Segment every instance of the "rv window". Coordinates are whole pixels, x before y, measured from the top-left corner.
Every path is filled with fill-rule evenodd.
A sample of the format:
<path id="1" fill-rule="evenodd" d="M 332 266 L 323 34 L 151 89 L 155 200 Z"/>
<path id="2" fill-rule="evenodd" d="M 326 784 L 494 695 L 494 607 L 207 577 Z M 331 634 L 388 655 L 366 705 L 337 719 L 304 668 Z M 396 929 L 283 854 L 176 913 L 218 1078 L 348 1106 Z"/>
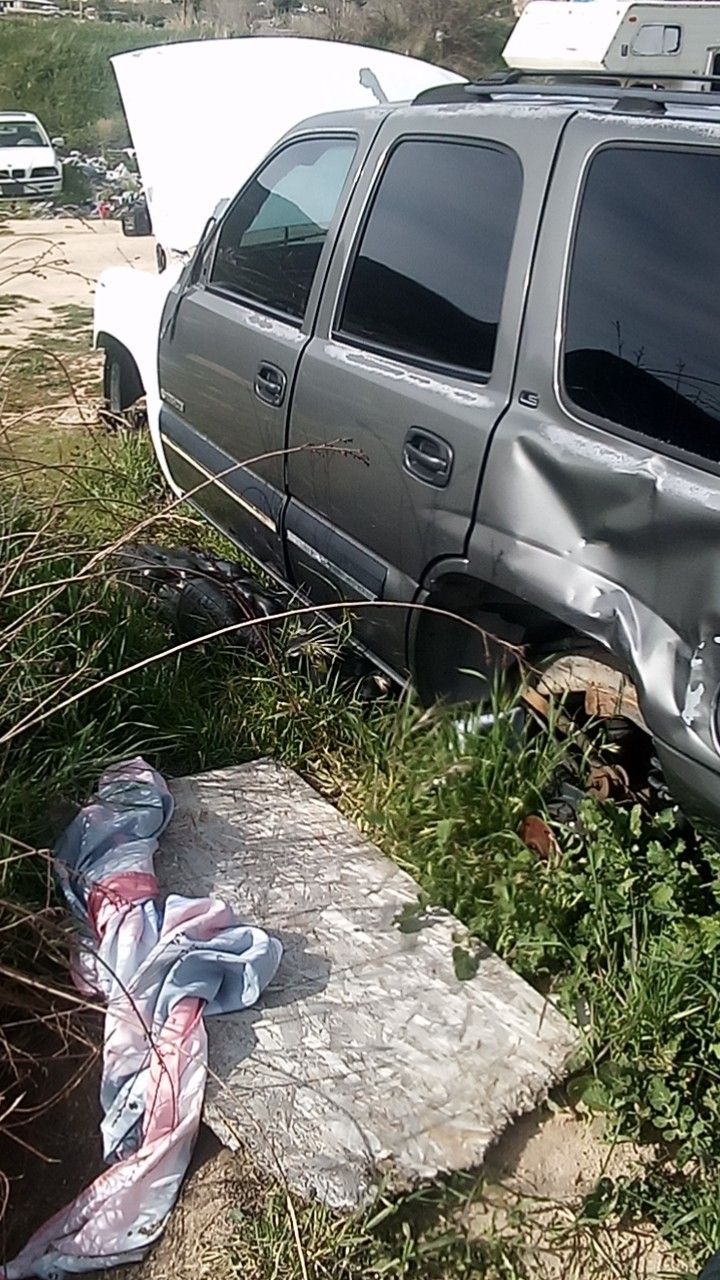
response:
<path id="1" fill-rule="evenodd" d="M 665 444 L 720 463 L 720 290 L 720 238 L 717 233 L 717 211 L 720 206 L 720 152 L 636 147 L 605 147 L 591 163 L 581 207 L 570 274 L 564 341 L 564 384 L 566 396 L 585 414 Z"/>
<path id="2" fill-rule="evenodd" d="M 675 54 L 679 51 L 681 42 L 681 29 L 678 25 L 644 24 L 639 30 L 631 47 L 631 53 L 640 56 L 662 56 Z"/>

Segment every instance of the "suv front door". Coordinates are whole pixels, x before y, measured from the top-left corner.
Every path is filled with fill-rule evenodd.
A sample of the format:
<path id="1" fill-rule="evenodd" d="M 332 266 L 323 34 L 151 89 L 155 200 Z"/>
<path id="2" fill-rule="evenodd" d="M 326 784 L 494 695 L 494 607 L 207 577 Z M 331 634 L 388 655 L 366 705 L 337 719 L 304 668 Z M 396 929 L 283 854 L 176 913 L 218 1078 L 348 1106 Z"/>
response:
<path id="1" fill-rule="evenodd" d="M 357 150 L 357 138 L 332 134 L 291 140 L 271 157 L 231 204 L 201 261 L 170 297 L 164 316 L 159 347 L 162 440 L 171 476 L 185 492 L 202 485 L 194 500 L 213 520 L 269 569 L 285 573 L 280 521 L 284 498 L 284 455 L 286 414 L 298 359 L 309 336 L 307 326 L 315 304 L 316 281 L 321 278 L 328 234 Z"/>
<path id="2" fill-rule="evenodd" d="M 286 521 L 288 554 L 298 585 L 315 601 L 368 601 L 354 618 L 356 635 L 396 673 L 405 670 L 407 608 L 372 608 L 372 600 L 406 604 L 415 598 L 426 569 L 439 558 L 462 555 L 471 522 L 479 480 L 491 434 L 508 401 L 527 278 L 546 183 L 567 110 L 550 108 L 528 129 L 522 106 L 511 116 L 492 106 L 447 110 L 447 114 L 419 106 L 396 112 L 384 123 L 354 194 L 333 256 L 313 338 L 304 353 L 290 420 L 290 445 L 346 441 L 348 451 L 315 457 L 293 452 L 288 458 L 290 500 Z"/>

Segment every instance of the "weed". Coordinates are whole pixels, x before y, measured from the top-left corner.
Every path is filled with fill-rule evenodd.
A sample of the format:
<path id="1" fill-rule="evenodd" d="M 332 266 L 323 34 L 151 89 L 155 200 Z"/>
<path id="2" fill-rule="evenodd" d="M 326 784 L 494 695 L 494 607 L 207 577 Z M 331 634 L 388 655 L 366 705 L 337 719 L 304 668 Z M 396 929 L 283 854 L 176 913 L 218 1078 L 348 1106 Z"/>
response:
<path id="1" fill-rule="evenodd" d="M 127 594 L 99 555 L 93 573 L 84 573 L 93 556 L 125 534 L 137 517 L 157 519 L 153 540 L 209 541 L 192 509 L 167 512 L 146 439 L 124 434 L 74 439 L 68 465 L 28 464 L 24 490 L 8 474 L 0 492 L 0 722 L 27 727 L 4 747 L 0 830 L 32 846 L 52 837 L 48 808 L 83 799 L 101 766 L 138 751 L 171 776 L 272 754 L 308 775 L 418 880 L 423 896 L 397 927 L 414 928 L 437 905 L 454 910 L 471 932 L 455 958 L 461 977 L 470 976 L 476 938 L 490 944 L 585 1027 L 584 1065 L 570 1085 L 576 1106 L 606 1113 L 612 1131 L 650 1144 L 659 1154 L 644 1176 L 601 1193 L 578 1220 L 578 1232 L 638 1214 L 649 1217 L 696 1269 L 717 1241 L 717 1163 L 720 1152 L 719 956 L 720 853 L 712 842 L 683 833 L 672 810 L 655 816 L 585 800 L 571 826 L 555 826 L 557 845 L 544 860 L 524 846 L 517 833 L 528 813 L 546 813 L 546 801 L 563 777 L 583 770 L 582 750 L 575 742 L 506 715 L 509 697 L 498 690 L 492 722 L 461 725 L 450 710 L 421 711 L 407 701 L 366 705 L 332 673 L 321 681 L 277 662 L 269 666 L 222 643 L 201 647 L 143 667 L 171 642 L 167 626 L 148 603 Z M 322 1280 L 324 1276 L 521 1277 L 521 1246 L 516 1237 L 477 1241 L 440 1208 L 432 1222 L 418 1227 L 394 1201 L 381 1221 L 341 1222 L 316 1206 L 288 1206 L 285 1190 L 274 1188 L 234 1245 L 236 1274 Z M 4 846 L 3 894 L 40 906 L 47 898 L 47 863 L 14 857 L 16 844 Z M 76 689 L 87 691 L 83 700 L 40 722 L 40 712 Z M 97 684 L 132 663 L 140 664 L 125 681 Z M 2 936 L 15 949 L 21 927 Z"/>
<path id="2" fill-rule="evenodd" d="M 349 807 L 375 838 L 419 880 L 430 900 L 454 910 L 476 935 L 504 955 L 521 974 L 554 995 L 570 1017 L 584 1025 L 586 1062 L 593 1064 L 571 1081 L 572 1102 L 607 1114 L 620 1137 L 663 1142 L 678 1168 L 686 1163 L 711 1172 L 720 1155 L 720 1055 L 717 1032 L 720 1016 L 720 856 L 709 840 L 695 842 L 679 832 L 672 810 L 648 818 L 639 812 L 585 800 L 573 827 L 556 829 L 560 853 L 544 861 L 528 850 L 516 836 L 522 814 L 543 806 L 543 795 L 567 762 L 567 748 L 535 734 L 516 736 L 507 719 L 497 718 L 489 731 L 467 737 L 459 759 L 452 724 L 441 719 L 421 731 L 409 720 L 386 757 L 364 773 Z"/>
<path id="3" fill-rule="evenodd" d="M 130 143 L 110 60 L 111 56 L 128 50 L 160 43 L 168 39 L 190 38 L 189 33 L 156 31 L 135 27 L 128 29 L 116 24 L 98 22 L 83 24 L 72 22 L 48 23 L 18 19 L 3 27 L 3 68 L 0 89 L 0 109 L 23 109 L 38 114 L 51 136 L 62 133 L 68 148 L 93 149 L 98 143 L 98 122 L 102 121 L 102 139 L 107 146 L 124 147 Z"/>
<path id="4" fill-rule="evenodd" d="M 86 342 L 88 333 L 92 331 L 93 311 L 89 306 L 71 303 L 69 304 L 57 305 L 52 308 L 54 314 L 67 335 L 78 337 L 82 334 L 83 346 Z"/>
<path id="5" fill-rule="evenodd" d="M 517 1244 L 474 1237 L 463 1215 L 482 1185 L 469 1178 L 462 1193 L 450 1185 L 424 1189 L 401 1196 L 380 1196 L 365 1214 L 352 1217 L 337 1214 L 318 1204 L 294 1200 L 284 1186 L 269 1185 L 254 1199 L 250 1211 L 238 1212 L 230 1256 L 232 1276 L 251 1280 L 351 1280 L 482 1280 L 527 1280 Z"/>
<path id="6" fill-rule="evenodd" d="M 706 1173 L 697 1168 L 679 1172 L 671 1166 L 662 1166 L 651 1170 L 645 1178 L 603 1185 L 595 1194 L 593 1208 L 599 1206 L 599 1213 L 623 1214 L 626 1219 L 643 1219 L 654 1224 L 665 1239 L 696 1264 L 691 1278 L 695 1280 L 698 1261 L 706 1261 L 710 1252 L 720 1248 L 720 1179 L 716 1172 Z"/>
<path id="7" fill-rule="evenodd" d="M 24 306 L 30 300 L 21 294 L 14 294 L 4 293 L 0 298 L 0 318 L 4 318 L 13 314 Z"/>

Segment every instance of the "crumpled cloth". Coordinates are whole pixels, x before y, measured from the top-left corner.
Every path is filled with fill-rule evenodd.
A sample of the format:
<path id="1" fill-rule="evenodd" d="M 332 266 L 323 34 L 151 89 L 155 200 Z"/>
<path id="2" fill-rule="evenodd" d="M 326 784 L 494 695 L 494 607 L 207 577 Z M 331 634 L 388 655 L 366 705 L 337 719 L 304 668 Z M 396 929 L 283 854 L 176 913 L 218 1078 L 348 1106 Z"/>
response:
<path id="1" fill-rule="evenodd" d="M 75 982 L 84 993 L 101 996 L 106 1005 L 101 1103 L 103 1151 L 110 1168 L 36 1232 L 22 1251 L 5 1268 L 6 1280 L 35 1276 L 55 1280 L 69 1273 L 90 1271 L 140 1260 L 162 1232 L 184 1177 L 199 1127 L 207 1072 L 207 1040 L 203 1017 L 248 1009 L 277 972 L 282 953 L 281 943 L 259 929 L 237 923 L 231 908 L 220 900 L 170 895 L 160 903 L 153 861 L 159 837 L 172 817 L 173 802 L 164 780 L 139 757 L 108 770 L 101 778 L 95 799 L 77 815 L 56 846 L 57 874 L 67 902 L 81 923 L 81 937 L 75 961 Z"/>

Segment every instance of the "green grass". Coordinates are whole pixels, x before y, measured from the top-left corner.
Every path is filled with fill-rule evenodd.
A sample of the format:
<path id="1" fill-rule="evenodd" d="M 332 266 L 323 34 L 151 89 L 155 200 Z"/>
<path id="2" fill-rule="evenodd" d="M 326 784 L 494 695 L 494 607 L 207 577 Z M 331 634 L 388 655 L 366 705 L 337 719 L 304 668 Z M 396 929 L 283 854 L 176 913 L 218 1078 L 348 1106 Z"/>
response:
<path id="1" fill-rule="evenodd" d="M 92 330 L 93 310 L 90 306 L 73 303 L 52 306 L 52 310 L 63 332 L 63 339 L 81 343 L 84 348 L 87 344 L 87 333 Z"/>
<path id="2" fill-rule="evenodd" d="M 199 33 L 187 33 L 100 22 L 81 24 L 68 19 L 56 22 L 14 19 L 3 24 L 0 72 L 0 110 L 17 109 L 30 111 L 38 115 L 51 136 L 63 135 L 67 148 L 95 150 L 100 144 L 115 147 L 128 146 L 129 139 L 115 79 L 109 60 L 111 56 L 134 49 L 158 44 L 171 39 L 196 38 Z"/>
<path id="3" fill-rule="evenodd" d="M 615 1205 L 643 1211 L 694 1265 L 720 1243 L 717 1168 L 720 1152 L 720 863 L 716 844 L 681 836 L 671 811 L 647 819 L 639 811 L 585 801 L 574 827 L 557 830 L 561 853 L 545 862 L 526 849 L 515 833 L 525 812 L 539 811 L 563 759 L 543 736 L 515 741 L 506 720 L 469 740 L 459 761 L 452 726 L 441 720 L 419 731 L 407 720 L 387 759 L 372 772 L 372 790 L 360 794 L 353 810 L 381 845 L 417 877 L 432 900 L 448 907 L 530 981 L 551 992 L 569 1016 L 584 1027 L 585 1063 L 568 1085 L 570 1101 L 606 1115 L 610 1131 L 640 1143 L 658 1143 L 662 1157 L 645 1182 L 614 1188 Z M 672 1173 L 663 1168 L 669 1152 L 672 1156 Z"/>
<path id="4" fill-rule="evenodd" d="M 567 1092 L 574 1105 L 606 1116 L 609 1136 L 631 1137 L 651 1153 L 644 1176 L 600 1185 L 574 1224 L 579 1249 L 618 1222 L 652 1221 L 686 1263 L 689 1278 L 720 1242 L 720 1035 L 720 855 L 714 842 L 682 834 L 671 811 L 650 818 L 635 810 L 584 801 L 574 824 L 556 829 L 559 850 L 544 861 L 526 849 L 516 833 L 527 813 L 542 813 L 561 780 L 582 775 L 583 753 L 575 742 L 498 716 L 491 728 L 459 731 L 452 712 L 423 713 L 411 703 L 377 702 L 368 708 L 338 676 L 291 671 L 280 655 L 268 665 L 221 642 L 148 664 L 119 682 L 92 687 L 125 666 L 152 658 L 174 642 L 167 625 L 148 604 L 122 590 L 102 559 L 89 580 L 81 576 L 89 557 L 124 535 L 136 520 L 156 516 L 141 537 L 176 544 L 218 543 L 189 509 L 165 510 L 167 500 L 145 437 L 70 434 L 44 452 L 26 447 L 21 486 L 16 462 L 6 457 L 0 508 L 0 733 L 28 717 L 28 727 L 1 747 L 0 831 L 32 845 L 49 841 L 66 806 L 82 802 L 104 765 L 139 751 L 171 776 L 272 754 L 308 776 L 419 881 L 425 902 L 446 906 L 583 1027 L 584 1049 Z M 296 1206 L 309 1280 L 331 1277 L 483 1277 L 487 1280 L 530 1280 L 522 1259 L 523 1209 L 504 1230 L 478 1241 L 468 1230 L 463 1207 L 483 1189 L 463 1183 L 374 1209 L 369 1218 L 344 1222 L 315 1206 Z M 305 1280 L 284 1190 L 265 1187 L 253 1214 L 238 1217 L 232 1265 L 238 1278 Z M 0 868 L 2 899 L 39 906 L 45 891 L 44 864 L 16 858 L 8 844 Z M 31 371 L 19 382 L 18 397 L 30 400 L 42 375 L 63 396 L 63 383 L 44 358 L 27 353 Z M 78 311 L 64 316 L 71 328 L 52 337 L 71 361 L 79 352 L 86 315 Z M 32 931 L 20 923 L 0 936 L 0 945 L 13 961 L 34 946 Z M 76 689 L 82 700 L 40 721 L 39 716 Z"/>
<path id="5" fill-rule="evenodd" d="M 453 715 L 389 702 L 367 708 L 337 678 L 315 679 L 213 644 L 212 651 L 190 650 L 95 691 L 15 738 L 4 749 L 0 829 L 30 843 L 49 839 L 48 812 L 84 797 L 102 766 L 140 751 L 165 773 L 176 774 L 273 754 L 312 779 L 417 878 L 428 901 L 446 906 L 585 1026 L 584 1063 L 569 1086 L 571 1099 L 608 1116 L 613 1133 L 658 1144 L 673 1165 L 653 1164 L 646 1179 L 604 1192 L 613 1210 L 644 1211 L 695 1266 L 720 1238 L 720 1220 L 710 1212 L 720 1151 L 720 1110 L 718 853 L 709 843 L 687 844 L 669 813 L 650 820 L 632 811 L 585 802 L 574 827 L 558 829 L 560 853 L 543 862 L 525 848 L 516 834 L 524 815 L 542 810 L 558 779 L 579 766 L 580 752 L 572 743 L 532 728 L 520 733 L 502 716 L 489 730 L 467 731 L 461 742 Z M 55 513 L 28 562 L 19 562 L 28 538 L 50 511 L 46 489 L 2 490 L 0 533 L 8 591 L 0 589 L 3 628 L 18 632 L 0 651 L 0 722 L 11 726 L 61 684 L 64 696 L 172 644 L 169 629 L 150 607 L 129 596 L 104 572 L 60 588 L 52 585 L 80 571 L 91 552 L 117 537 L 137 515 L 158 511 L 158 529 L 142 536 L 198 543 L 203 531 L 180 513 L 161 515 L 164 497 L 144 438 L 129 435 L 97 445 L 79 441 L 67 472 L 45 480 L 56 487 Z M 482 1249 L 457 1236 L 454 1275 L 513 1275 L 511 1271 L 477 1270 Z M 23 862 L 8 865 L 3 892 L 33 899 L 32 878 Z M 416 1261 L 389 1275 L 445 1275 Z M 373 1276 L 371 1243 L 363 1235 L 363 1267 Z M 332 1275 L 327 1261 L 313 1275 Z"/>
<path id="6" fill-rule="evenodd" d="M 460 1178 L 453 1183 L 419 1190 L 398 1198 L 381 1194 L 367 1213 L 354 1217 L 335 1214 L 315 1203 L 292 1202 L 285 1188 L 269 1182 L 256 1187 L 249 1206 L 234 1213 L 235 1228 L 226 1275 L 242 1280 L 348 1280 L 516 1280 L 531 1280 L 520 1259 L 520 1248 L 515 1240 L 482 1239 L 472 1232 L 468 1210 L 483 1191 L 478 1179 Z"/>
<path id="7" fill-rule="evenodd" d="M 0 297 L 0 319 L 4 319 L 9 317 L 22 308 L 29 300 L 23 295 L 19 294 L 3 293 Z"/>

